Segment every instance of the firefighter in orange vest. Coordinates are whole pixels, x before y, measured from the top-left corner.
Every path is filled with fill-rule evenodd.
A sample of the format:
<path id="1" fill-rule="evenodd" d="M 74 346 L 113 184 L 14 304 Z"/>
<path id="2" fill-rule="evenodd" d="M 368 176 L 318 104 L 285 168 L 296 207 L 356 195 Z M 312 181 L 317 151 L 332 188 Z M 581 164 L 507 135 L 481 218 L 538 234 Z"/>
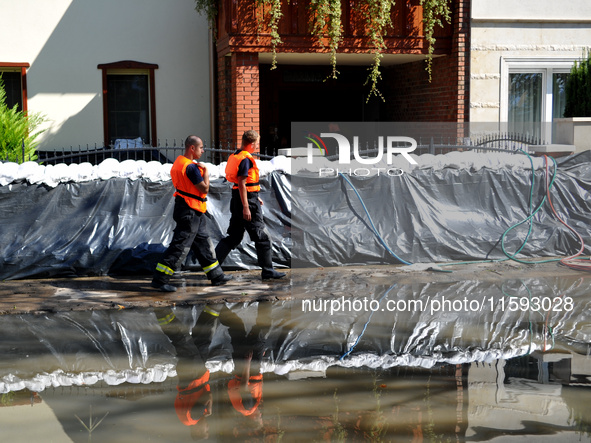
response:
<path id="1" fill-rule="evenodd" d="M 258 145 L 260 138 L 256 131 L 250 130 L 243 134 L 241 148 L 229 157 L 226 168 L 226 178 L 229 182 L 234 183 L 230 205 L 231 217 L 226 237 L 222 238 L 218 244 L 215 251 L 220 263 L 224 261 L 227 255 L 241 243 L 245 230 L 249 235 L 251 240 L 254 241 L 259 265 L 262 269 L 262 279 L 276 279 L 285 277 L 285 273 L 274 271 L 272 261 L 272 245 L 264 223 L 261 205 L 264 204 L 259 197 L 260 186 L 259 181 L 259 171 L 252 154 Z"/>
<path id="2" fill-rule="evenodd" d="M 192 250 L 212 285 L 223 285 L 233 277 L 225 275 L 214 253 L 213 246 L 207 232 L 206 215 L 206 198 L 209 188 L 209 174 L 204 164 L 193 162 L 200 158 L 204 151 L 202 139 L 192 135 L 185 140 L 185 152 L 175 160 L 170 172 L 175 191 L 175 202 L 173 215 L 176 225 L 173 234 L 173 238 L 164 255 L 156 267 L 151 286 L 165 292 L 176 292 L 176 287 L 169 284 L 170 278 L 181 265 L 188 253 L 189 249 Z"/>

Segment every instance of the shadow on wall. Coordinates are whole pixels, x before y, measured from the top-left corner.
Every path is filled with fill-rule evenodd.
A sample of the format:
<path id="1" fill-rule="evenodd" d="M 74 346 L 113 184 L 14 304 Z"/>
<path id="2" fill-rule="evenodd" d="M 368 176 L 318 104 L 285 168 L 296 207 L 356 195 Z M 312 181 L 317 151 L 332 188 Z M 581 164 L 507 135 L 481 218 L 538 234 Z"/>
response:
<path id="1" fill-rule="evenodd" d="M 72 145 L 103 144 L 102 72 L 97 68 L 99 64 L 127 60 L 133 60 L 170 66 L 177 61 L 182 62 L 187 45 L 187 38 L 195 38 L 196 34 L 181 32 L 169 32 L 171 27 L 194 26 L 194 22 L 199 20 L 192 0 L 183 0 L 173 3 L 156 0 L 129 0 L 125 2 L 106 0 L 99 2 L 90 2 L 79 0 L 61 1 L 70 4 L 60 18 L 57 12 L 45 12 L 46 17 L 41 17 L 48 8 L 24 10 L 34 23 L 46 20 L 53 22 L 54 28 L 31 64 L 27 74 L 29 102 L 32 111 L 46 113 L 51 127 L 41 138 L 41 149 L 54 149 Z M 156 50 L 164 45 L 181 49 L 177 55 Z M 183 94 L 182 85 L 172 90 L 177 95 Z M 176 75 L 173 68 L 166 75 Z M 195 91 L 190 89 L 189 93 L 193 96 Z"/>
<path id="2" fill-rule="evenodd" d="M 97 132 L 97 127 L 102 127 L 102 119 L 95 118 L 98 111 L 102 111 L 102 98 L 97 94 L 88 104 L 65 120 L 60 122 L 48 119 L 49 128 L 40 137 L 40 150 L 53 151 L 68 150 L 71 148 L 77 149 L 80 147 L 93 149 L 104 145 L 102 132 Z M 64 135 L 68 136 L 69 143 L 64 143 Z"/>

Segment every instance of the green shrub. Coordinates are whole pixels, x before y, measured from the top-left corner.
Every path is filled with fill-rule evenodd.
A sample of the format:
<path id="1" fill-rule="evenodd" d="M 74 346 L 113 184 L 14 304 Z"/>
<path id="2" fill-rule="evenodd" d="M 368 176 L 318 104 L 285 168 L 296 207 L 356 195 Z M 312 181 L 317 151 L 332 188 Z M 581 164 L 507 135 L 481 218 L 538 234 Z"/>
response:
<path id="1" fill-rule="evenodd" d="M 10 109 L 6 103 L 6 94 L 2 78 L 0 75 L 0 160 L 21 163 L 25 161 L 33 160 L 37 160 L 36 150 L 39 142 L 35 140 L 45 130 L 38 130 L 39 126 L 46 120 L 39 114 L 32 114 L 17 110 L 17 104 Z"/>
<path id="2" fill-rule="evenodd" d="M 564 117 L 591 117 L 591 54 L 589 53 L 582 59 L 575 63 L 568 78 L 566 85 L 566 99 Z"/>

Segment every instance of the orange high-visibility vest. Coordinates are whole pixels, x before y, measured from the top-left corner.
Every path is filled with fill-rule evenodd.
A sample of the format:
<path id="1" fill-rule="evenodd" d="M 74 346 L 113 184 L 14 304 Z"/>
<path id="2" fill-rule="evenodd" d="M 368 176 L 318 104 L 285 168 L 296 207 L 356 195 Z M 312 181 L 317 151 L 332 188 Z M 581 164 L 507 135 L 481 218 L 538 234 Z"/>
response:
<path id="1" fill-rule="evenodd" d="M 203 213 L 206 213 L 206 195 L 197 189 L 197 188 L 186 175 L 186 169 L 190 164 L 194 164 L 193 161 L 182 155 L 175 160 L 170 172 L 173 184 L 176 190 L 173 196 L 179 196 L 183 197 L 189 207 Z M 201 166 L 197 165 L 202 176 L 204 170 Z"/>
<path id="2" fill-rule="evenodd" d="M 260 191 L 259 178 L 259 170 L 254 159 L 250 153 L 245 150 L 243 150 L 238 153 L 229 156 L 225 171 L 227 180 L 237 185 L 238 181 L 238 176 L 237 176 L 240 163 L 247 157 L 251 160 L 253 167 L 249 169 L 246 184 L 247 191 L 252 192 L 256 192 Z M 234 186 L 233 189 L 238 189 L 238 186 Z"/>
<path id="3" fill-rule="evenodd" d="M 242 398 L 240 392 L 240 385 L 241 377 L 236 375 L 233 379 L 228 382 L 228 392 L 230 400 L 234 408 L 244 416 L 248 416 L 254 413 L 260 404 L 262 397 L 262 387 L 263 375 L 259 374 L 250 377 L 248 381 L 248 388 L 252 397 L 255 401 L 254 407 L 247 409 L 244 407 Z"/>
<path id="4" fill-rule="evenodd" d="M 175 410 L 179 419 L 184 425 L 189 426 L 195 425 L 202 417 L 202 415 L 194 419 L 191 414 L 192 409 L 202 395 L 210 391 L 209 378 L 210 380 L 210 373 L 208 369 L 201 378 L 199 378 L 192 381 L 187 388 L 181 389 L 177 387 L 178 393 L 174 402 Z"/>

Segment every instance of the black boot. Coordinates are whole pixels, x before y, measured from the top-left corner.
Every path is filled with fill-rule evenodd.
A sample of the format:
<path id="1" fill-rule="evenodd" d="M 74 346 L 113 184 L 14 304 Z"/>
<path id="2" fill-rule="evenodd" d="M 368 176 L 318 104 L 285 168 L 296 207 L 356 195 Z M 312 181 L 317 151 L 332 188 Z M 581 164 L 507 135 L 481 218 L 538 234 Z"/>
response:
<path id="1" fill-rule="evenodd" d="M 261 276 L 263 280 L 272 279 L 279 279 L 284 277 L 287 275 L 284 273 L 275 271 L 273 268 L 272 259 L 272 251 L 270 247 L 268 248 L 257 248 L 257 253 L 259 265 L 262 269 Z"/>
<path id="2" fill-rule="evenodd" d="M 178 289 L 176 287 L 171 285 L 166 282 L 161 281 L 160 279 L 154 278 L 151 283 L 151 287 L 158 289 L 163 292 L 174 292 Z"/>
<path id="3" fill-rule="evenodd" d="M 174 292 L 178 289 L 176 287 L 169 284 L 170 276 L 166 273 L 160 270 L 159 268 L 165 269 L 166 268 L 170 270 L 173 273 L 172 269 L 169 268 L 163 264 L 159 263 L 158 264 L 153 274 L 153 278 L 151 284 L 152 287 L 158 289 L 163 292 Z"/>
<path id="4" fill-rule="evenodd" d="M 286 273 L 276 271 L 273 269 L 265 271 L 265 270 L 262 271 L 261 276 L 263 280 L 274 279 L 278 279 L 282 278 L 286 276 Z"/>
<path id="5" fill-rule="evenodd" d="M 233 279 L 233 277 L 222 273 L 222 274 L 214 278 L 212 278 L 211 283 L 212 286 L 218 286 L 226 284 L 229 281 Z"/>
<path id="6" fill-rule="evenodd" d="M 210 271 L 207 275 L 211 282 L 211 286 L 218 286 L 226 284 L 228 281 L 232 280 L 233 276 L 225 275 L 221 267 L 222 266 L 218 266 Z"/>

